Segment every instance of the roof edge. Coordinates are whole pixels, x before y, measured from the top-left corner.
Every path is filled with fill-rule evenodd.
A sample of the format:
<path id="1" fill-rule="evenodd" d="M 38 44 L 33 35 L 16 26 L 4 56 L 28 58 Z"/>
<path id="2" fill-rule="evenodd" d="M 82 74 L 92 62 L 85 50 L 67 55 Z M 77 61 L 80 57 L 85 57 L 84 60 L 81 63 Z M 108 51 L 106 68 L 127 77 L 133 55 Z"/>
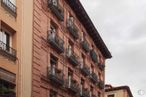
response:
<path id="1" fill-rule="evenodd" d="M 94 25 L 87 13 L 79 0 L 65 0 L 69 5 L 75 13 L 81 23 L 82 23 L 86 30 L 89 35 L 90 35 L 94 42 L 97 48 L 99 48 L 99 49 L 103 55 L 106 59 L 112 58 L 112 56 L 110 52 L 102 39 Z"/>

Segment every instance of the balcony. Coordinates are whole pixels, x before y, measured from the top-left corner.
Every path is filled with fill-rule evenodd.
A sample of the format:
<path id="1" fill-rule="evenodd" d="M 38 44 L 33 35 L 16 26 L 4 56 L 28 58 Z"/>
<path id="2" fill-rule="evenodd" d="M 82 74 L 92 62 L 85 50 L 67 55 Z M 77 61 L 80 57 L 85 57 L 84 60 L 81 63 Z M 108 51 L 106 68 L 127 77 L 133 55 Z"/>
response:
<path id="1" fill-rule="evenodd" d="M 98 84 L 98 85 L 100 89 L 104 89 L 104 82 L 100 80 Z"/>
<path id="2" fill-rule="evenodd" d="M 4 8 L 8 11 L 14 16 L 16 17 L 16 6 L 9 0 L 1 0 L 1 4 L 3 8 Z"/>
<path id="3" fill-rule="evenodd" d="M 70 80 L 72 81 L 68 82 L 68 90 L 75 94 L 77 94 L 79 91 L 80 90 L 79 85 L 76 80 Z"/>
<path id="4" fill-rule="evenodd" d="M 89 52 L 90 51 L 89 44 L 86 40 L 85 40 L 81 42 L 81 45 L 83 49 L 85 52 Z"/>
<path id="5" fill-rule="evenodd" d="M 98 81 L 97 75 L 93 72 L 90 74 L 90 79 L 95 83 L 99 82 Z"/>
<path id="6" fill-rule="evenodd" d="M 0 41 L 0 54 L 8 58 L 13 61 L 16 61 L 16 50 L 12 48 L 6 44 L 4 42 Z"/>
<path id="7" fill-rule="evenodd" d="M 49 70 L 49 72 L 48 76 L 52 83 L 54 83 L 56 85 L 63 86 L 64 82 L 63 76 L 63 72 L 60 70 L 56 68 L 53 69 L 53 68 Z"/>
<path id="8" fill-rule="evenodd" d="M 50 33 L 48 36 L 48 41 L 53 48 L 54 46 L 54 49 L 56 49 L 58 53 L 63 53 L 64 51 L 64 42 L 59 36 L 55 35 L 52 34 L 54 33 Z"/>
<path id="9" fill-rule="evenodd" d="M 53 0 L 48 0 L 48 5 L 51 10 L 60 21 L 64 21 L 64 14 L 63 7 L 62 9 L 60 5 L 57 1 L 57 0 L 55 1 L 58 3 L 54 4 Z"/>
<path id="10" fill-rule="evenodd" d="M 82 89 L 80 97 L 90 97 L 90 92 L 86 89 Z"/>
<path id="11" fill-rule="evenodd" d="M 72 50 L 68 50 L 67 53 L 67 57 L 69 61 L 73 66 L 77 66 L 79 64 L 78 57 Z"/>
<path id="12" fill-rule="evenodd" d="M 104 70 L 105 66 L 106 65 L 100 64 L 98 64 L 99 69 L 102 71 Z"/>
<path id="13" fill-rule="evenodd" d="M 91 49 L 90 54 L 92 61 L 95 61 L 93 62 L 98 63 L 97 55 L 95 51 L 93 49 L 92 51 Z"/>
<path id="14" fill-rule="evenodd" d="M 83 65 L 83 67 L 82 65 L 80 69 L 82 73 L 83 74 L 86 76 L 90 75 L 90 71 L 89 67 L 86 66 L 86 65 Z"/>
<path id="15" fill-rule="evenodd" d="M 74 39 L 78 39 L 79 37 L 77 28 L 74 23 L 73 23 L 71 19 L 68 19 L 67 24 L 67 28 L 70 34 Z"/>

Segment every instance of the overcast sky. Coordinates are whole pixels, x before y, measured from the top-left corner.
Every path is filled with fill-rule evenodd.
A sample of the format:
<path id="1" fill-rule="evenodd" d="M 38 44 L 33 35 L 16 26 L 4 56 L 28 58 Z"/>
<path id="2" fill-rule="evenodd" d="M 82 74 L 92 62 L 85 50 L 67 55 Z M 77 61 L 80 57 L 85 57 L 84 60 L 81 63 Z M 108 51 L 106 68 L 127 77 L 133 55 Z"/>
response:
<path id="1" fill-rule="evenodd" d="M 88 14 L 95 25 L 101 36 L 105 42 L 110 51 L 111 51 L 113 58 L 109 60 L 107 60 L 106 67 L 106 83 L 111 84 L 114 86 L 124 85 L 128 85 L 131 89 L 134 96 L 135 97 L 146 97 L 146 0 L 80 0 L 85 8 Z M 145 95 L 138 95 L 139 90 L 145 91 Z"/>

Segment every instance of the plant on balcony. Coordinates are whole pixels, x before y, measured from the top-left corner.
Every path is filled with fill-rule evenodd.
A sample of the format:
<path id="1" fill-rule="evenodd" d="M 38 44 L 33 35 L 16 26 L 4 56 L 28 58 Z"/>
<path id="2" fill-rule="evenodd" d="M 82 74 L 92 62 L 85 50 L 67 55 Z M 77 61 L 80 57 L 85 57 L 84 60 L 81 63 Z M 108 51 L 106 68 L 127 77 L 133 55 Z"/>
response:
<path id="1" fill-rule="evenodd" d="M 67 25 L 67 29 L 68 29 L 70 34 L 71 34 L 74 39 L 78 39 L 79 37 L 77 28 L 73 22 L 74 21 L 72 21 L 69 19 L 68 18 Z"/>
<path id="2" fill-rule="evenodd" d="M 50 30 L 50 34 L 48 36 L 48 41 L 51 45 L 52 46 L 56 49 L 58 53 L 63 53 L 64 51 L 64 41 L 57 35 L 53 35 L 54 31 L 52 34 Z"/>
<path id="3" fill-rule="evenodd" d="M 95 63 L 98 63 L 98 60 L 96 52 L 93 50 L 91 50 L 90 53 L 90 55 L 92 59 Z"/>
<path id="4" fill-rule="evenodd" d="M 82 48 L 83 48 L 85 52 L 89 52 L 90 51 L 89 44 L 87 41 L 88 40 L 85 40 L 81 42 Z"/>
<path id="5" fill-rule="evenodd" d="M 64 19 L 64 13 L 63 9 L 60 5 L 57 0 L 56 0 L 56 4 L 54 4 L 53 0 L 48 0 L 48 5 L 51 10 L 59 20 L 63 21 Z"/>

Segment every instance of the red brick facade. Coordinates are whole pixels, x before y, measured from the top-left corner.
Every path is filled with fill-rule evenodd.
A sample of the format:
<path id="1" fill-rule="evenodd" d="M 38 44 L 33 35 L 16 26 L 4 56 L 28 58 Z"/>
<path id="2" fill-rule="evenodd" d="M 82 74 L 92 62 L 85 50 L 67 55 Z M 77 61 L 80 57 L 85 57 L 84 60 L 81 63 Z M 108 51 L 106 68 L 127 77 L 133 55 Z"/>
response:
<path id="1" fill-rule="evenodd" d="M 66 87 L 68 76 L 69 75 L 68 71 L 71 70 L 73 74 L 72 75 L 74 80 L 78 83 L 79 89 L 81 88 L 81 77 L 84 81 L 84 88 L 86 88 L 90 91 L 92 91 L 92 94 L 96 96 L 97 97 L 101 97 L 105 96 L 103 94 L 102 83 L 99 83 L 101 79 L 104 83 L 104 70 L 102 70 L 102 66 L 100 69 L 99 65 L 104 65 L 105 63 L 105 58 L 100 51 L 95 45 L 92 38 L 87 34 L 87 32 L 84 27 L 68 4 L 67 4 L 65 0 L 59 0 L 59 5 L 63 8 L 64 12 L 64 20 L 62 21 L 57 18 L 48 5 L 48 4 L 47 0 L 34 0 L 33 23 L 33 48 L 32 69 L 32 97 L 50 97 L 50 93 L 51 91 L 55 92 L 56 96 L 57 97 L 72 97 L 76 96 L 79 97 L 81 92 L 77 91 L 78 92 L 75 96 L 75 91 L 71 91 Z M 57 57 L 57 64 L 56 68 L 58 69 L 58 72 L 62 71 L 63 73 L 63 79 L 64 81 L 62 86 L 56 85 L 58 84 L 53 84 L 48 76 L 49 70 L 48 72 L 48 68 L 50 68 L 51 60 L 50 56 L 55 56 L 56 59 Z M 64 46 L 63 44 L 64 49 L 61 53 L 56 50 L 53 46 L 53 45 L 48 42 L 48 36 L 50 28 L 52 23 L 57 27 L 57 34 L 64 42 Z M 70 35 L 66 24 L 69 13 L 73 16 L 75 20 L 74 22 L 78 30 L 79 35 L 79 39 L 72 39 L 74 38 Z M 91 59 L 89 51 L 87 54 L 84 50 L 81 45 L 81 36 L 83 33 L 83 31 L 86 35 L 86 40 L 88 41 L 90 49 L 93 48 L 97 55 L 97 58 L 98 62 L 96 63 Z M 94 79 L 90 78 L 90 75 L 86 76 L 82 73 L 81 74 L 80 65 L 80 59 L 83 55 L 85 57 L 84 62 L 89 68 L 90 72 L 92 67 L 95 74 L 96 74 L 98 78 L 98 82 L 94 82 Z M 74 43 L 73 48 L 76 55 L 78 56 L 77 59 L 79 63 L 75 63 L 77 66 L 72 65 L 69 61 L 66 55 L 68 45 L 70 40 L 73 45 Z"/>

